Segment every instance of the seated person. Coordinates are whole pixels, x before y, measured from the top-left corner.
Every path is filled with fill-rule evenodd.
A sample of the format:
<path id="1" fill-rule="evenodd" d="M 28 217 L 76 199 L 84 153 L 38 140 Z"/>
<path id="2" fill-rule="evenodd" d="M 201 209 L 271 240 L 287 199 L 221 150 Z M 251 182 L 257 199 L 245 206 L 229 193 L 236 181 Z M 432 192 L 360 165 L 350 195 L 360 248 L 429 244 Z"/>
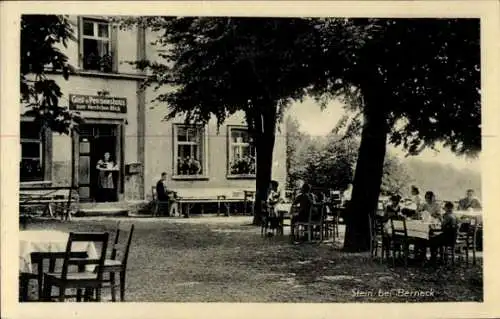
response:
<path id="1" fill-rule="evenodd" d="M 279 184 L 277 181 L 273 180 L 270 183 L 268 198 L 267 202 L 268 212 L 268 217 L 270 221 L 270 228 L 273 229 L 277 228 L 279 222 L 277 213 L 275 209 L 275 206 L 279 203 L 281 195 L 279 189 Z"/>
<path id="2" fill-rule="evenodd" d="M 292 205 L 299 207 L 298 214 L 293 215 L 291 222 L 293 224 L 298 221 L 305 222 L 309 221 L 309 213 L 312 208 L 316 202 L 315 197 L 311 192 L 311 187 L 308 183 L 304 183 L 301 190 L 300 194 L 296 197 Z"/>
<path id="3" fill-rule="evenodd" d="M 384 213 L 384 220 L 387 221 L 392 218 L 398 216 L 402 216 L 401 213 L 401 208 L 400 203 L 401 197 L 398 195 L 391 195 L 389 203 L 385 206 Z"/>
<path id="4" fill-rule="evenodd" d="M 414 204 L 416 212 L 417 211 L 419 211 L 421 206 L 423 203 L 423 201 L 421 197 L 419 188 L 413 185 L 411 187 L 412 203 Z"/>
<path id="5" fill-rule="evenodd" d="M 435 195 L 432 191 L 428 191 L 425 195 L 425 202 L 422 204 L 417 213 L 420 219 L 427 219 L 424 217 L 428 217 L 426 213 L 425 212 L 429 213 L 431 217 L 437 219 L 441 220 L 441 208 L 439 204 L 438 204 L 436 200 Z"/>
<path id="6" fill-rule="evenodd" d="M 441 246 L 447 245 L 451 245 L 456 240 L 456 236 L 458 228 L 458 221 L 456 216 L 453 211 L 454 205 L 450 202 L 446 202 L 444 207 L 446 212 L 442 215 L 441 228 L 442 232 L 440 234 L 430 238 L 431 260 L 435 260 L 437 249 Z"/>
<path id="7" fill-rule="evenodd" d="M 467 209 L 479 210 L 482 208 L 479 199 L 477 199 L 474 195 L 474 190 L 470 189 L 466 191 L 466 197 L 462 199 L 459 201 L 458 210 L 469 210 Z"/>
<path id="8" fill-rule="evenodd" d="M 165 215 L 168 210 L 167 211 L 169 204 L 169 198 L 167 190 L 167 183 L 166 185 L 167 178 L 167 174 L 168 173 L 164 172 L 161 175 L 161 179 L 157 182 L 156 187 L 157 198 L 159 207 L 158 206 L 158 211 L 159 215 Z"/>

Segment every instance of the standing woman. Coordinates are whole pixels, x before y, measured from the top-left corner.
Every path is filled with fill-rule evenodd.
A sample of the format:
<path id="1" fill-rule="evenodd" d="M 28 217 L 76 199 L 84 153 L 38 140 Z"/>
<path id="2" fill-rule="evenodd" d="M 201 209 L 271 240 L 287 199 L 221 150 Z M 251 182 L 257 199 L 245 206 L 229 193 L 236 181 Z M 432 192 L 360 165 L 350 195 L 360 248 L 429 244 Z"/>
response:
<path id="1" fill-rule="evenodd" d="M 98 194 L 100 201 L 103 202 L 113 201 L 115 196 L 114 192 L 115 188 L 113 174 L 113 172 L 118 171 L 118 164 L 111 160 L 111 156 L 109 152 L 106 152 L 103 159 L 99 160 L 97 164 L 98 176 L 98 185 L 99 189 Z"/>

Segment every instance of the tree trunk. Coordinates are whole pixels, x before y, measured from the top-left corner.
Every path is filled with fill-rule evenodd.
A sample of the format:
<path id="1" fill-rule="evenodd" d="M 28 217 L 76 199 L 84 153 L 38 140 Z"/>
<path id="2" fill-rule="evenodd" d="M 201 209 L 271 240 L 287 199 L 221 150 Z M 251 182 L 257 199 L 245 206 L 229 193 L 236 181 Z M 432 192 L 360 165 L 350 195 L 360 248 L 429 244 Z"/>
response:
<path id="1" fill-rule="evenodd" d="M 273 153 L 275 141 L 276 117 L 276 106 L 268 106 L 264 108 L 265 112 L 262 112 L 262 116 L 258 115 L 254 123 L 256 124 L 257 132 L 255 135 L 256 155 L 256 190 L 253 225 L 260 225 L 262 213 L 262 201 L 267 201 L 268 191 L 272 175 L 272 171 Z"/>
<path id="2" fill-rule="evenodd" d="M 385 105 L 376 95 L 371 99 L 365 95 L 364 116 L 364 123 L 362 131 L 362 135 L 358 158 L 356 167 L 351 200 L 347 208 L 346 221 L 346 230 L 344 246 L 344 251 L 353 252 L 357 252 L 368 251 L 370 246 L 369 216 L 376 212 L 383 172 L 383 166 L 386 150 L 387 135 L 388 133 L 387 116 L 384 109 Z"/>

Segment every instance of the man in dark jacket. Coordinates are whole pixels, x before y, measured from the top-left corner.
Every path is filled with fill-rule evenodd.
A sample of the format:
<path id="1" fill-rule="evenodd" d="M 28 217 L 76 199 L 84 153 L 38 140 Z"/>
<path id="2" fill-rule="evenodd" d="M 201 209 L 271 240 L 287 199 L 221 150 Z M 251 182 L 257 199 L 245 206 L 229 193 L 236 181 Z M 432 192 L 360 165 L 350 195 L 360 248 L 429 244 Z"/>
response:
<path id="1" fill-rule="evenodd" d="M 168 207 L 169 197 L 168 197 L 166 181 L 167 179 L 167 174 L 168 173 L 164 172 L 161 175 L 161 179 L 157 182 L 156 186 L 156 190 L 158 203 L 158 213 L 159 215 L 163 215 L 167 214 L 168 216 Z"/>

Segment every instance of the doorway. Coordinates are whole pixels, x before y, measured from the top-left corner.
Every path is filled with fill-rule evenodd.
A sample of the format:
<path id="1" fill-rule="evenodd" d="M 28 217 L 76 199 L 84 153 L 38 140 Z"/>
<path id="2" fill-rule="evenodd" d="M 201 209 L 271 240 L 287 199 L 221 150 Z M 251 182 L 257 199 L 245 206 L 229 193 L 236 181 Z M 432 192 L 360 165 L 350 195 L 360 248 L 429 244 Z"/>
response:
<path id="1" fill-rule="evenodd" d="M 112 182 L 113 188 L 109 191 L 105 197 L 99 182 L 99 172 L 97 168 L 98 161 L 103 159 L 106 152 L 110 153 L 111 160 L 117 163 L 121 162 L 119 148 L 120 139 L 118 133 L 119 129 L 119 125 L 115 124 L 85 124 L 79 126 L 79 159 L 78 180 L 80 200 L 89 202 L 114 202 L 118 201 L 118 194 L 120 187 L 121 171 L 112 172 Z"/>

